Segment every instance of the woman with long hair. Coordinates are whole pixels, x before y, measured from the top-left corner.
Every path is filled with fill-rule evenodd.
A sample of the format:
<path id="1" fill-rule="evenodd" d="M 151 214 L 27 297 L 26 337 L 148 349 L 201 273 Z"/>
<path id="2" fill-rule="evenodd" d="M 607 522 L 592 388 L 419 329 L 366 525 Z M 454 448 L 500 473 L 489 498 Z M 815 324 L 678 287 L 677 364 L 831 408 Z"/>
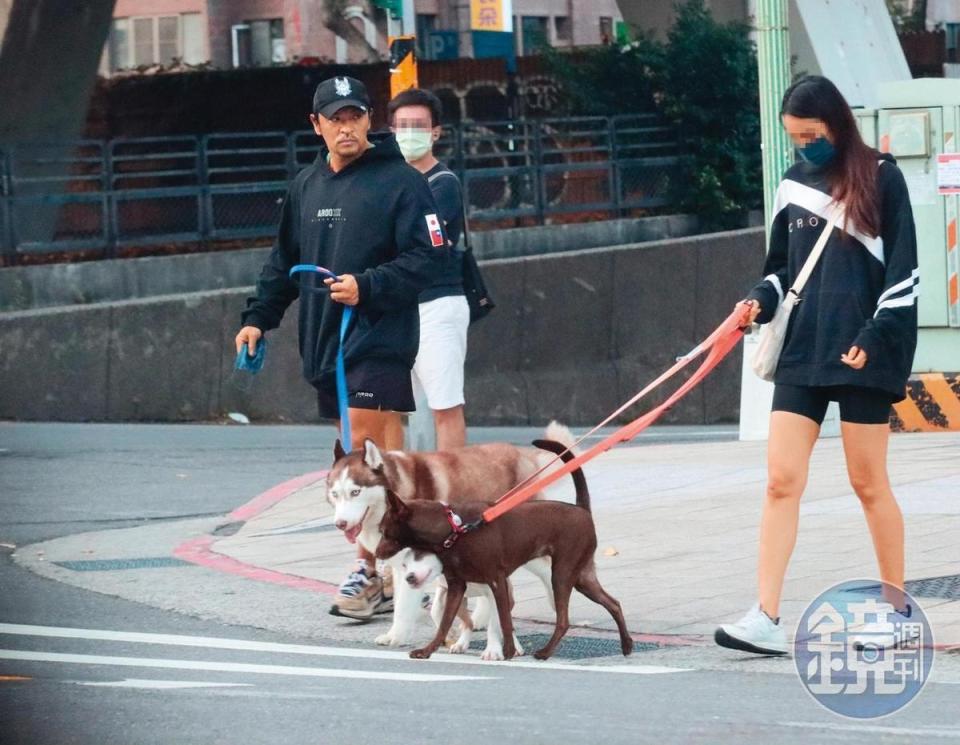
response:
<path id="1" fill-rule="evenodd" d="M 758 564 L 758 602 L 739 622 L 718 627 L 714 638 L 721 646 L 762 654 L 787 654 L 788 644 L 779 616 L 781 589 L 797 535 L 800 499 L 807 481 L 810 456 L 830 401 L 839 401 L 843 447 L 850 482 L 861 503 L 873 541 L 881 578 L 888 587 L 904 588 L 904 531 L 902 515 L 890 487 L 886 466 L 891 404 L 903 399 L 916 345 L 918 281 L 915 228 L 905 180 L 892 155 L 879 153 L 863 142 L 850 108 L 837 87 L 825 77 L 807 76 L 789 87 L 783 99 L 780 118 L 801 159 L 787 171 L 778 189 L 763 280 L 748 295 L 752 319 L 761 324 L 770 321 L 832 216 L 836 220 L 820 259 L 794 307 L 776 372 L 768 445 L 768 481 L 761 519 Z M 911 611 L 898 592 L 891 609 L 908 616 Z"/>

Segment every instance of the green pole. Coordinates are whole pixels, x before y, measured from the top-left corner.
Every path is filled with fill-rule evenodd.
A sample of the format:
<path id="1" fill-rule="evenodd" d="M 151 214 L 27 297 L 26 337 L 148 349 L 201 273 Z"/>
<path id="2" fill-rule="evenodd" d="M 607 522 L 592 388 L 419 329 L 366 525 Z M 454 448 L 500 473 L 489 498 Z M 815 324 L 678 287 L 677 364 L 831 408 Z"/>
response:
<path id="1" fill-rule="evenodd" d="M 791 144 L 779 121 L 779 110 L 783 95 L 790 83 L 790 59 L 788 25 L 788 0 L 756 0 L 755 13 L 759 83 L 765 221 L 768 245 L 776 189 L 784 173 L 793 161 Z M 774 386 L 753 375 L 749 365 L 757 346 L 757 334 L 751 334 L 745 339 L 740 398 L 740 440 L 767 440 L 769 415 Z"/>
<path id="2" fill-rule="evenodd" d="M 756 11 L 757 49 L 759 72 L 759 98 L 760 104 L 765 223 L 769 235 L 773 204 L 777 187 L 784 173 L 793 162 L 793 147 L 779 120 L 779 112 L 782 98 L 791 81 L 788 15 L 788 0 L 757 0 Z"/>

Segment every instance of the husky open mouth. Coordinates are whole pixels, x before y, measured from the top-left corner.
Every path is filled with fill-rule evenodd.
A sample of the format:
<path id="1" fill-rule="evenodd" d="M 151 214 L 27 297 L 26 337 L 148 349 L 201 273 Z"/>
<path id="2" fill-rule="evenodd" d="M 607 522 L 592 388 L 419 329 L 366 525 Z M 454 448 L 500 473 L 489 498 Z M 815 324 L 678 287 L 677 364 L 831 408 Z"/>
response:
<path id="1" fill-rule="evenodd" d="M 360 519 L 354 526 L 344 531 L 344 534 L 349 543 L 355 544 L 359 535 L 363 528 L 363 524 L 367 515 L 369 512 L 369 507 L 367 507 Z"/>

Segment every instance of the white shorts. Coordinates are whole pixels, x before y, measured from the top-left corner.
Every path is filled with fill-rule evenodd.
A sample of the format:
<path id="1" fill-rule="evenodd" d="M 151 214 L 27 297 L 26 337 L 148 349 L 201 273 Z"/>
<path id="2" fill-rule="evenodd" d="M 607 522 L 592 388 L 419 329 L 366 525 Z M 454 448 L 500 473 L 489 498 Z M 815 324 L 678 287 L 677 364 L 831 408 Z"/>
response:
<path id="1" fill-rule="evenodd" d="M 469 321 L 469 306 L 464 295 L 439 298 L 419 304 L 420 328 L 420 341 L 418 353 L 412 372 L 412 380 L 415 399 L 425 394 L 430 410 L 444 410 L 464 404 L 464 369 Z"/>

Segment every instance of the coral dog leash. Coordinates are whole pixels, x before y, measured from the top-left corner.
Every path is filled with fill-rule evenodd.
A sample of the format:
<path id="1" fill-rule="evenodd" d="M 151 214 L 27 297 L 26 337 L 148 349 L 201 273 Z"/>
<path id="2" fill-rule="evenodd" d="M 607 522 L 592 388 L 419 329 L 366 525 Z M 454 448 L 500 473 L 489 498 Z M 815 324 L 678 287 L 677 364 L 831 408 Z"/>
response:
<path id="1" fill-rule="evenodd" d="M 545 476 L 540 475 L 560 459 L 559 455 L 535 473 L 514 487 L 483 512 L 482 522 L 490 522 L 519 504 L 529 499 L 541 490 L 619 443 L 628 441 L 655 422 L 659 417 L 705 378 L 736 346 L 742 338 L 748 322 L 749 306 L 740 303 L 735 310 L 703 341 L 687 354 L 679 357 L 674 365 L 590 431 L 577 440 L 569 450 L 604 426 L 637 401 L 705 353 L 706 357 L 692 376 L 661 404 L 622 427 L 595 445 Z M 475 525 L 464 526 L 474 530 Z"/>

